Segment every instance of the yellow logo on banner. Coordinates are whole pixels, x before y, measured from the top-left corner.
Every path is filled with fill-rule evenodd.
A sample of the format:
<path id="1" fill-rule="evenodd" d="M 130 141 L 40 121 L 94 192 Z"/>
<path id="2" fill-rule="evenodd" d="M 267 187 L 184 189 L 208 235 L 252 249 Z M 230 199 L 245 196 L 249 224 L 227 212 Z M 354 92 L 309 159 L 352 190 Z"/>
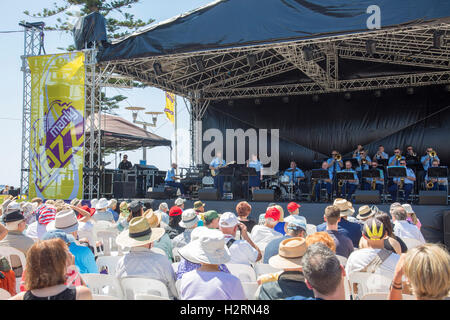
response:
<path id="1" fill-rule="evenodd" d="M 174 112 L 176 100 L 176 95 L 168 92 L 165 92 L 166 101 L 166 105 L 164 111 L 168 119 L 173 123 L 174 123 L 174 116 L 175 116 Z"/>
<path id="2" fill-rule="evenodd" d="M 46 199 L 65 199 L 82 198 L 83 194 L 84 125 L 85 93 L 85 70 L 84 65 L 85 57 L 83 52 L 74 52 L 63 54 L 29 57 L 28 62 L 31 72 L 31 121 L 30 154 L 29 197 L 32 198 L 37 196 Z"/>

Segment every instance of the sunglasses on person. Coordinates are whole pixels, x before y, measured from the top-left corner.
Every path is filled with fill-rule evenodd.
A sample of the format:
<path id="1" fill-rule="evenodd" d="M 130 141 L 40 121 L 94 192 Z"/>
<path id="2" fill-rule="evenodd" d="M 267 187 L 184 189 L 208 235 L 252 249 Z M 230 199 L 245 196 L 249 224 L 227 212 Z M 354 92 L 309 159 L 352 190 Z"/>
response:
<path id="1" fill-rule="evenodd" d="M 406 165 L 406 162 L 400 162 L 400 165 Z"/>

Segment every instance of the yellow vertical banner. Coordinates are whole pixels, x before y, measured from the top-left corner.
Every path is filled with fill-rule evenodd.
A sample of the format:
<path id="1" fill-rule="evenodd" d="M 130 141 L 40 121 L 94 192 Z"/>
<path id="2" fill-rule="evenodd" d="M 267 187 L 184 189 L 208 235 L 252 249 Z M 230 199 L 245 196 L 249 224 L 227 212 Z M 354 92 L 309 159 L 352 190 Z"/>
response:
<path id="1" fill-rule="evenodd" d="M 31 73 L 31 119 L 30 152 L 29 198 L 38 196 L 44 199 L 60 199 L 69 200 L 75 198 L 82 198 L 83 194 L 84 123 L 85 99 L 85 70 L 84 65 L 85 57 L 83 52 L 75 52 L 63 54 L 29 57 L 28 62 Z"/>
<path id="2" fill-rule="evenodd" d="M 174 117 L 175 113 L 174 106 L 175 108 L 176 99 L 175 94 L 167 92 L 165 92 L 166 105 L 164 111 L 168 119 L 173 123 L 174 123 Z"/>

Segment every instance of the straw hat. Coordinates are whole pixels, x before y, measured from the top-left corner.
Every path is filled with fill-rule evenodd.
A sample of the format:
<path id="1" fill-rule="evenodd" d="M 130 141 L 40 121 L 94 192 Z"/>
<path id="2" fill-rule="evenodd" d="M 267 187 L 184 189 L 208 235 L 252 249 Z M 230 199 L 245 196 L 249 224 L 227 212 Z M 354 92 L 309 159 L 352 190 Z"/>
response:
<path id="1" fill-rule="evenodd" d="M 373 216 L 376 212 L 375 210 L 371 210 L 371 208 L 367 205 L 363 205 L 365 206 L 361 206 L 358 211 L 357 219 L 364 220 L 362 219 L 367 219 Z"/>
<path id="2" fill-rule="evenodd" d="M 123 247 L 133 247 L 140 246 L 156 241 L 162 237 L 165 232 L 163 228 L 151 228 L 146 218 L 141 216 L 142 217 L 136 217 L 130 220 L 128 230 L 124 230 L 117 236 L 116 241 L 117 244 Z"/>
<path id="3" fill-rule="evenodd" d="M 278 256 L 277 254 L 269 259 L 269 265 L 275 268 L 280 269 L 296 269 L 301 267 L 302 258 L 305 253 L 307 249 L 306 240 L 300 237 L 294 237 L 283 240 L 280 244 Z"/>
<path id="4" fill-rule="evenodd" d="M 151 209 L 149 209 L 144 212 L 144 216 L 147 220 L 151 228 L 155 228 L 159 226 L 162 218 L 161 212 L 157 211 L 156 212 Z"/>
<path id="5" fill-rule="evenodd" d="M 231 258 L 229 251 L 225 243 L 225 238 L 222 232 L 218 230 L 204 228 L 195 240 L 191 240 L 191 242 L 179 250 L 179 254 L 185 259 L 191 262 L 195 263 L 218 264 L 223 264 L 229 262 Z"/>
<path id="6" fill-rule="evenodd" d="M 71 233 L 78 230 L 78 223 L 77 216 L 74 210 L 70 209 L 65 209 L 60 211 L 55 215 L 55 219 L 48 223 L 46 229 L 48 231 L 54 230 L 58 230 L 63 231 L 67 233 Z"/>
<path id="7" fill-rule="evenodd" d="M 340 198 L 336 198 L 334 201 L 333 205 L 338 207 L 339 208 L 341 217 L 346 216 L 351 216 L 354 214 L 355 210 L 352 205 L 353 204 L 345 199 Z"/>

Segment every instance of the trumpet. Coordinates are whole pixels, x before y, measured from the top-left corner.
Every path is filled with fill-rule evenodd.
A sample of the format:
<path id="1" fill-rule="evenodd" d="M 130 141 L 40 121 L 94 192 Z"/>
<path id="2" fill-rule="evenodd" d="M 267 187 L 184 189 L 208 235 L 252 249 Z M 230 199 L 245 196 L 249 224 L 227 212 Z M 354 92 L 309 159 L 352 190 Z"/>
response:
<path id="1" fill-rule="evenodd" d="M 361 161 L 362 166 L 363 165 L 366 165 L 367 163 L 367 159 L 363 158 Z"/>
<path id="2" fill-rule="evenodd" d="M 402 156 L 399 154 L 395 156 L 396 161 L 397 160 L 401 160 Z"/>
<path id="3" fill-rule="evenodd" d="M 432 189 L 434 187 L 434 183 L 431 181 L 429 181 L 426 186 L 427 190 Z"/>
<path id="4" fill-rule="evenodd" d="M 342 160 L 342 155 L 341 154 L 337 154 L 335 157 L 335 160 L 339 162 L 340 161 Z"/>
<path id="5" fill-rule="evenodd" d="M 436 157 L 437 155 L 436 151 L 433 150 L 427 154 L 432 158 Z"/>

